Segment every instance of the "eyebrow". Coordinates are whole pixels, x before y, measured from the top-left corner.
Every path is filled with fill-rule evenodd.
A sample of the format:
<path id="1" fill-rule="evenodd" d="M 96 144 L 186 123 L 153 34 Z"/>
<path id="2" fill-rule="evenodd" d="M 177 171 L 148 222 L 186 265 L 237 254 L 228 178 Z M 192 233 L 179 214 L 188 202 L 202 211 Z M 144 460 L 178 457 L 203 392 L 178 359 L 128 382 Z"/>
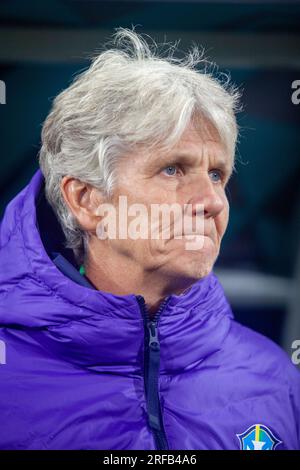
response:
<path id="1" fill-rule="evenodd" d="M 191 154 L 181 153 L 176 153 L 176 154 L 165 157 L 158 159 L 153 160 L 151 163 L 151 167 L 154 166 L 172 165 L 176 163 L 180 163 L 188 165 L 192 165 L 195 161 L 195 157 Z M 229 161 L 217 155 L 214 159 L 214 166 L 222 170 L 222 171 L 230 176 L 233 171 L 233 162 Z"/>

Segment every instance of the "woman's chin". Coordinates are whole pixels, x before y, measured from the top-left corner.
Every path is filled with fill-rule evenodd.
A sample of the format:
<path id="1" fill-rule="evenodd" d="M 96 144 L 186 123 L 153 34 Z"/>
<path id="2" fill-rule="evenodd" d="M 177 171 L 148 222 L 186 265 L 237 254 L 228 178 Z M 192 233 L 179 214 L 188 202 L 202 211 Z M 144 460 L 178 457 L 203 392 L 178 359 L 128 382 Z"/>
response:
<path id="1" fill-rule="evenodd" d="M 187 276 L 195 279 L 196 280 L 200 278 L 205 277 L 211 271 L 216 260 L 218 255 L 218 250 L 216 246 L 212 240 L 208 237 L 203 237 L 205 238 L 203 246 L 200 248 L 186 249 L 182 247 L 178 250 L 176 250 L 176 257 L 174 257 L 174 268 L 178 274 L 178 276 Z"/>

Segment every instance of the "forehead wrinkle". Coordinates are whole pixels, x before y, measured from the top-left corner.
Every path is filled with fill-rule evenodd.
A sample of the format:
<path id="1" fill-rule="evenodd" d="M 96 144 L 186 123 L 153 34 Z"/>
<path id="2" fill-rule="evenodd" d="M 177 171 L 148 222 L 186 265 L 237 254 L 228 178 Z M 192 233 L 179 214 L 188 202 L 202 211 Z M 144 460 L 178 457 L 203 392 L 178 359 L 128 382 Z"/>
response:
<path id="1" fill-rule="evenodd" d="M 203 147 L 201 149 L 201 154 L 194 154 L 188 151 L 186 152 L 182 151 L 174 152 L 174 154 L 159 161 L 167 160 L 165 162 L 180 162 L 188 164 L 193 165 L 198 161 L 198 163 L 202 163 L 206 154 L 208 159 L 212 161 L 212 165 L 216 167 L 221 169 L 231 175 L 233 168 L 233 163 L 230 159 L 225 157 L 219 152 L 213 152 L 209 150 L 206 153 Z"/>

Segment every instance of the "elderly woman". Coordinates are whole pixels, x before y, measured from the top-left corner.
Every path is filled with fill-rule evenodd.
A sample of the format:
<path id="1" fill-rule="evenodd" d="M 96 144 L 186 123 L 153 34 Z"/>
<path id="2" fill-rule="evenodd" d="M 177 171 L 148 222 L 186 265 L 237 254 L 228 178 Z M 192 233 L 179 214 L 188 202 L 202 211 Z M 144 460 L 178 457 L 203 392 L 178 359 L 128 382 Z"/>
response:
<path id="1" fill-rule="evenodd" d="M 235 115 L 239 108 L 239 92 L 233 85 L 210 74 L 196 46 L 183 60 L 175 59 L 170 49 L 164 58 L 134 31 L 119 28 L 114 36 L 115 46 L 100 53 L 66 90 L 59 94 L 43 127 L 39 169 L 28 185 L 8 206 L 1 227 L 1 280 L 0 337 L 1 341 L 0 448 L 8 449 L 300 449 L 300 375 L 286 354 L 268 339 L 236 322 L 219 281 L 212 271 L 228 221 L 229 207 L 226 195 L 226 186 L 234 167 L 235 148 L 238 132 Z M 164 226 L 159 215 L 149 220 L 152 207 L 174 206 L 181 209 Z M 137 212 L 136 205 L 143 209 L 131 234 L 124 227 Z M 178 221 L 197 223 L 196 230 Z M 119 202 L 126 199 L 127 213 Z"/>

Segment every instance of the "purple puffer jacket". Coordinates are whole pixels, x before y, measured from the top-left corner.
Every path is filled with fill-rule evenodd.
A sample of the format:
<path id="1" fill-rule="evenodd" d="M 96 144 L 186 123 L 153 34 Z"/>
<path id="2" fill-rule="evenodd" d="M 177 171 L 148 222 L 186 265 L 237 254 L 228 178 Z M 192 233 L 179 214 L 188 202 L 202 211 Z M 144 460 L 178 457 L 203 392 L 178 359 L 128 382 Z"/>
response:
<path id="1" fill-rule="evenodd" d="M 300 449 L 300 374 L 287 355 L 272 341 L 236 322 L 217 277 L 212 273 L 195 284 L 182 296 L 170 295 L 161 305 L 154 319 L 150 321 L 142 296 L 137 295 L 117 296 L 78 284 L 59 269 L 45 249 L 37 219 L 37 199 L 43 187 L 43 177 L 38 170 L 29 184 L 8 206 L 1 226 L 0 249 L 0 449 L 104 449 L 108 450 L 153 449 L 279 449 Z"/>

